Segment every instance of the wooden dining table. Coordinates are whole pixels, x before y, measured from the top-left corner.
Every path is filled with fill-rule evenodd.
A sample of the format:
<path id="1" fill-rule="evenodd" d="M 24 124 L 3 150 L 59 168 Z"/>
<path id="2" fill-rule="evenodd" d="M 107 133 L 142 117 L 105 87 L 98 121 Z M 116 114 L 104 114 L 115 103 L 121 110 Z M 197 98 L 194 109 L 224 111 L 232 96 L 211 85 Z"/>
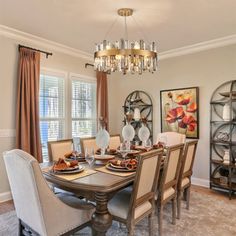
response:
<path id="1" fill-rule="evenodd" d="M 53 163 L 48 163 L 41 166 L 44 176 L 48 182 L 52 183 L 55 187 L 75 193 L 77 196 L 81 196 L 96 203 L 96 208 L 91 220 L 92 226 L 93 235 L 106 235 L 107 230 L 111 227 L 112 223 L 112 217 L 108 210 L 108 202 L 116 192 L 132 184 L 135 178 L 135 171 L 129 175 L 125 176 L 118 176 L 111 173 L 106 173 L 98 171 L 92 174 L 79 178 L 72 180 L 68 180 L 64 179 L 50 171 L 45 171 L 45 166 L 50 167 Z M 100 166 L 94 165 L 91 169 L 95 169 Z M 89 168 L 88 164 L 83 164 L 85 168 Z"/>

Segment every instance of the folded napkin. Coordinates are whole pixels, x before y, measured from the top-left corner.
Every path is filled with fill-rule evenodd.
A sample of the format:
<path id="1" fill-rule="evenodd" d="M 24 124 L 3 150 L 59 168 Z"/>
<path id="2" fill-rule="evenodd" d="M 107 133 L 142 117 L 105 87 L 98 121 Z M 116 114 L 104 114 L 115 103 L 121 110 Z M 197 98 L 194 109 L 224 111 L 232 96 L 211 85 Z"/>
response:
<path id="1" fill-rule="evenodd" d="M 135 150 L 139 150 L 142 151 L 147 152 L 153 149 L 153 147 L 137 146 L 134 147 Z"/>

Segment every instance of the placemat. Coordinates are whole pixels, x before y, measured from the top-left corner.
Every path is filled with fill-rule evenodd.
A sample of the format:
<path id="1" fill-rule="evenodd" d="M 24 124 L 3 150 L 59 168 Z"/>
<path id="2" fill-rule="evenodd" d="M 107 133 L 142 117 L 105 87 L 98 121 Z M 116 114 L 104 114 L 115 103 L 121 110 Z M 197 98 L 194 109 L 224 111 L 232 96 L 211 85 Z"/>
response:
<path id="1" fill-rule="evenodd" d="M 96 170 L 102 172 L 115 175 L 123 177 L 132 175 L 136 172 L 127 172 L 129 173 L 125 172 L 117 172 L 108 170 L 105 166 L 103 167 L 96 168 Z"/>
<path id="2" fill-rule="evenodd" d="M 64 174 L 66 175 L 54 174 L 54 175 L 60 178 L 70 181 L 80 178 L 93 174 L 97 172 L 96 170 L 89 169 L 85 169 L 85 170 L 79 173 L 73 174 Z M 50 171 L 51 168 L 44 168 L 42 169 L 45 173 L 46 172 Z"/>

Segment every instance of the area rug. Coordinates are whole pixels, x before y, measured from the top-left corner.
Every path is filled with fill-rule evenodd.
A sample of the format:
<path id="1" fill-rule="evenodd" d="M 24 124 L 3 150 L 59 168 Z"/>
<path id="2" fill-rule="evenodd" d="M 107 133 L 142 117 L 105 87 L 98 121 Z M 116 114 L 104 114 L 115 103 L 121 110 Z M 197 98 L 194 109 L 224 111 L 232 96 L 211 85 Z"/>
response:
<path id="1" fill-rule="evenodd" d="M 163 229 L 163 235 L 166 236 L 236 236 L 236 199 L 231 200 L 222 200 L 206 194 L 195 192 L 191 192 L 191 199 L 190 210 L 186 210 L 183 203 L 182 206 L 182 214 L 181 219 L 176 221 L 176 225 L 171 225 L 171 206 L 167 205 L 164 210 Z M 0 216 L 0 236 L 17 236 L 17 230 L 18 224 L 15 211 L 11 211 Z M 116 222 L 114 221 L 112 226 L 107 233 L 108 236 L 127 236 L 127 231 L 125 226 L 121 226 Z M 135 236 L 148 236 L 148 221 L 144 218 L 135 228 Z M 86 228 L 74 234 L 77 236 L 88 236 L 92 234 L 90 228 Z M 158 229 L 157 218 L 155 215 L 154 235 L 158 236 Z"/>

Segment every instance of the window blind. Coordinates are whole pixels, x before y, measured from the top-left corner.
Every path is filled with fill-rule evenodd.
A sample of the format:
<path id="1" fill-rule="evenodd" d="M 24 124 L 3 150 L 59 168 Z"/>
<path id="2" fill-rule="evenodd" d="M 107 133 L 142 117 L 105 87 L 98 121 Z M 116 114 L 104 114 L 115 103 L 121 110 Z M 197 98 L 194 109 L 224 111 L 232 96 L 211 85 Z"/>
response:
<path id="1" fill-rule="evenodd" d="M 71 107 L 72 129 L 72 137 L 88 137 L 95 136 L 96 132 L 96 81 L 90 80 L 85 80 L 79 77 L 73 76 L 71 80 Z"/>
<path id="2" fill-rule="evenodd" d="M 39 104 L 40 110 L 40 128 L 41 138 L 42 150 L 44 161 L 48 161 L 48 155 L 47 142 L 56 140 L 64 138 L 65 130 L 65 78 L 57 76 L 53 76 L 44 74 L 40 74 L 40 91 L 39 96 L 40 94 L 39 100 L 40 106 Z"/>

